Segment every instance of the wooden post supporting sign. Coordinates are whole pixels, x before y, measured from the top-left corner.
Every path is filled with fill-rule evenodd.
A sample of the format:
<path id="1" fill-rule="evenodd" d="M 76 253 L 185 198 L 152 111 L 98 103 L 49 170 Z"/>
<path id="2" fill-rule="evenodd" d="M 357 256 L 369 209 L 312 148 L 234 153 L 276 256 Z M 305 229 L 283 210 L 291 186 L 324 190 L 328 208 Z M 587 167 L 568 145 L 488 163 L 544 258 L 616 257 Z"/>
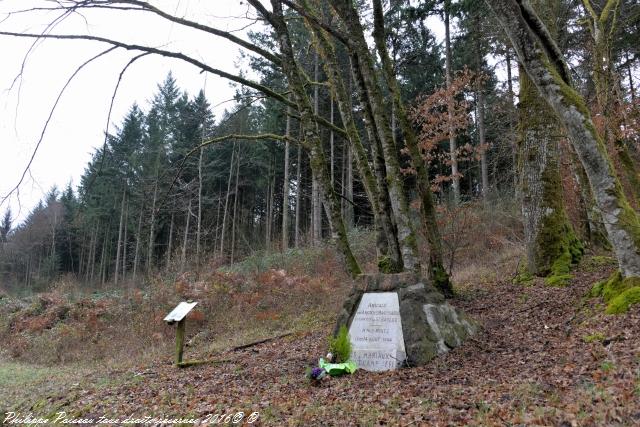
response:
<path id="1" fill-rule="evenodd" d="M 182 319 L 177 323 L 176 336 L 176 348 L 175 361 L 176 365 L 182 364 L 184 344 L 185 327 L 186 319 Z"/>
<path id="2" fill-rule="evenodd" d="M 171 325 L 177 322 L 176 337 L 175 362 L 176 366 L 181 366 L 183 363 L 183 356 L 185 332 L 186 316 L 197 304 L 197 302 L 190 302 L 181 302 L 163 319 L 167 324 Z"/>

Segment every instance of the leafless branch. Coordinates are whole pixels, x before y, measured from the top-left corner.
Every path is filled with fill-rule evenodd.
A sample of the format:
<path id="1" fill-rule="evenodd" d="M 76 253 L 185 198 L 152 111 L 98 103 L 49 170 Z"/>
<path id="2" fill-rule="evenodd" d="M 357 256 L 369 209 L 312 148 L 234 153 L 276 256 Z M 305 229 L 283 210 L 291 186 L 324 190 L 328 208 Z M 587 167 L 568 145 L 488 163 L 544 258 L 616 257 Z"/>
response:
<path id="1" fill-rule="evenodd" d="M 110 101 L 110 104 L 105 126 L 105 136 L 103 145 L 103 149 L 101 155 L 100 164 L 96 174 L 93 174 L 91 181 L 87 185 L 86 189 L 86 193 L 89 193 L 92 186 L 95 181 L 96 177 L 100 174 L 103 168 L 105 159 L 105 154 L 107 151 L 108 136 L 108 132 L 109 124 L 111 120 L 111 116 L 114 103 L 118 90 L 124 74 L 127 70 L 134 62 L 143 57 L 150 54 L 145 52 L 132 58 L 123 68 L 120 73 L 115 87 Z"/>
<path id="2" fill-rule="evenodd" d="M 258 83 L 244 78 L 212 67 L 200 61 L 182 53 L 170 51 L 154 47 L 134 44 L 130 44 L 103 37 L 87 35 L 40 34 L 0 31 L 0 35 L 16 37 L 42 39 L 71 40 L 81 40 L 94 41 L 104 43 L 127 50 L 146 52 L 170 58 L 178 59 L 191 64 L 203 70 L 240 84 L 257 90 L 289 106 L 295 107 L 294 103 L 274 90 Z"/>
<path id="3" fill-rule="evenodd" d="M 6 195 L 2 197 L 2 202 L 9 198 L 20 187 L 34 160 L 40 146 L 52 117 L 62 96 L 71 82 L 80 71 L 86 66 L 92 62 L 116 49 L 116 47 L 112 47 L 103 51 L 81 64 L 68 79 L 63 87 L 60 91 L 49 113 L 47 120 L 46 120 L 37 143 L 25 168 L 18 182 Z"/>
<path id="4" fill-rule="evenodd" d="M 68 6 L 76 9 L 83 8 L 92 8 L 150 12 L 158 16 L 171 22 L 195 29 L 220 37 L 224 38 L 244 48 L 260 55 L 272 62 L 276 64 L 280 64 L 280 58 L 272 53 L 240 38 L 227 31 L 223 31 L 206 25 L 170 14 L 156 7 L 145 1 L 133 0 L 88 0 L 84 1 L 70 1 L 74 6 Z M 117 6 L 119 5 L 130 5 L 136 7 Z"/>

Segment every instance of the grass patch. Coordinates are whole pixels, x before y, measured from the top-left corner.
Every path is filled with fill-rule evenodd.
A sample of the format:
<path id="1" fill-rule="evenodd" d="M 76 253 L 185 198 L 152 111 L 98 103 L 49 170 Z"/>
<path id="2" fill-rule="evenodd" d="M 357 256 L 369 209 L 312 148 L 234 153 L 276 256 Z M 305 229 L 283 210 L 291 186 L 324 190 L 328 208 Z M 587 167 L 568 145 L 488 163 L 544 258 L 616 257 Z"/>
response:
<path id="1" fill-rule="evenodd" d="M 606 338 L 604 334 L 600 332 L 599 332 L 583 336 L 582 340 L 586 343 L 601 342 Z"/>
<path id="2" fill-rule="evenodd" d="M 608 373 L 614 370 L 615 369 L 615 365 L 613 362 L 609 361 L 603 361 L 600 366 L 601 371 L 605 373 Z"/>
<path id="3" fill-rule="evenodd" d="M 7 411 L 13 411 L 36 404 L 33 396 L 42 396 L 49 392 L 58 391 L 58 385 L 65 382 L 71 383 L 80 380 L 82 374 L 89 372 L 89 370 L 77 367 L 44 367 L 14 362 L 0 361 L 0 395 L 0 416 Z"/>

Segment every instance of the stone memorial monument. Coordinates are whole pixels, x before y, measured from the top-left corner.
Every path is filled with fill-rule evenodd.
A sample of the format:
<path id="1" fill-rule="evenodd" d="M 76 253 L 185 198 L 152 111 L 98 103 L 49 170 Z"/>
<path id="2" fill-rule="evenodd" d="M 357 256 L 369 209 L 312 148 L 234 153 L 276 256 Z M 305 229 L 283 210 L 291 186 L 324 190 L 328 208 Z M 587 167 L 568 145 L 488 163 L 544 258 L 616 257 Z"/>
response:
<path id="1" fill-rule="evenodd" d="M 406 357 L 399 306 L 398 294 L 394 292 L 381 292 L 379 293 L 367 293 L 363 294 L 350 326 L 349 333 L 352 345 L 352 352 L 351 357 L 360 368 L 372 371 L 377 371 L 394 369 L 403 363 Z"/>
<path id="2" fill-rule="evenodd" d="M 382 371 L 395 369 L 402 366 L 415 366 L 424 365 L 435 357 L 461 345 L 466 338 L 475 332 L 476 326 L 466 315 L 446 302 L 442 294 L 424 279 L 413 273 L 363 275 L 356 284 L 344 304 L 338 319 L 334 333 L 343 325 L 348 326 L 352 347 L 352 358 L 361 369 L 372 371 Z"/>

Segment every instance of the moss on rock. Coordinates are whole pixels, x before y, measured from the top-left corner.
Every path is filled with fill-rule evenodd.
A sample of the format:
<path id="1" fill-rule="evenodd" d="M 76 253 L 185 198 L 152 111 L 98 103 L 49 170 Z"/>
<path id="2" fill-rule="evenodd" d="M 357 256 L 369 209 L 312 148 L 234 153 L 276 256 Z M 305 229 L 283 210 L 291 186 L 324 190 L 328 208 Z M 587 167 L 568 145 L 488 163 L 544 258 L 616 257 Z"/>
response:
<path id="1" fill-rule="evenodd" d="M 611 275 L 608 279 L 598 282 L 593 286 L 591 292 L 591 296 L 601 296 L 605 302 L 609 302 L 613 298 L 625 290 L 623 287 L 623 278 L 621 272 L 618 270 Z"/>
<path id="2" fill-rule="evenodd" d="M 640 303 L 640 278 L 636 277 L 623 278 L 621 271 L 616 271 L 606 280 L 596 283 L 592 288 L 590 295 L 594 297 L 599 296 L 608 304 L 605 312 L 608 314 L 620 314 L 626 312 L 632 304 Z"/>
<path id="3" fill-rule="evenodd" d="M 621 209 L 620 213 L 618 215 L 618 219 L 622 228 L 630 235 L 637 249 L 640 247 L 640 218 L 638 215 L 623 197 L 619 197 Z M 617 181 L 616 190 L 619 196 L 623 193 L 618 181 Z"/>
<path id="4" fill-rule="evenodd" d="M 640 286 L 635 286 L 628 289 L 617 296 L 611 300 L 605 312 L 608 314 L 621 314 L 627 312 L 630 306 L 636 304 L 640 303 Z M 636 278 L 639 285 L 640 285 L 640 279 Z"/>

